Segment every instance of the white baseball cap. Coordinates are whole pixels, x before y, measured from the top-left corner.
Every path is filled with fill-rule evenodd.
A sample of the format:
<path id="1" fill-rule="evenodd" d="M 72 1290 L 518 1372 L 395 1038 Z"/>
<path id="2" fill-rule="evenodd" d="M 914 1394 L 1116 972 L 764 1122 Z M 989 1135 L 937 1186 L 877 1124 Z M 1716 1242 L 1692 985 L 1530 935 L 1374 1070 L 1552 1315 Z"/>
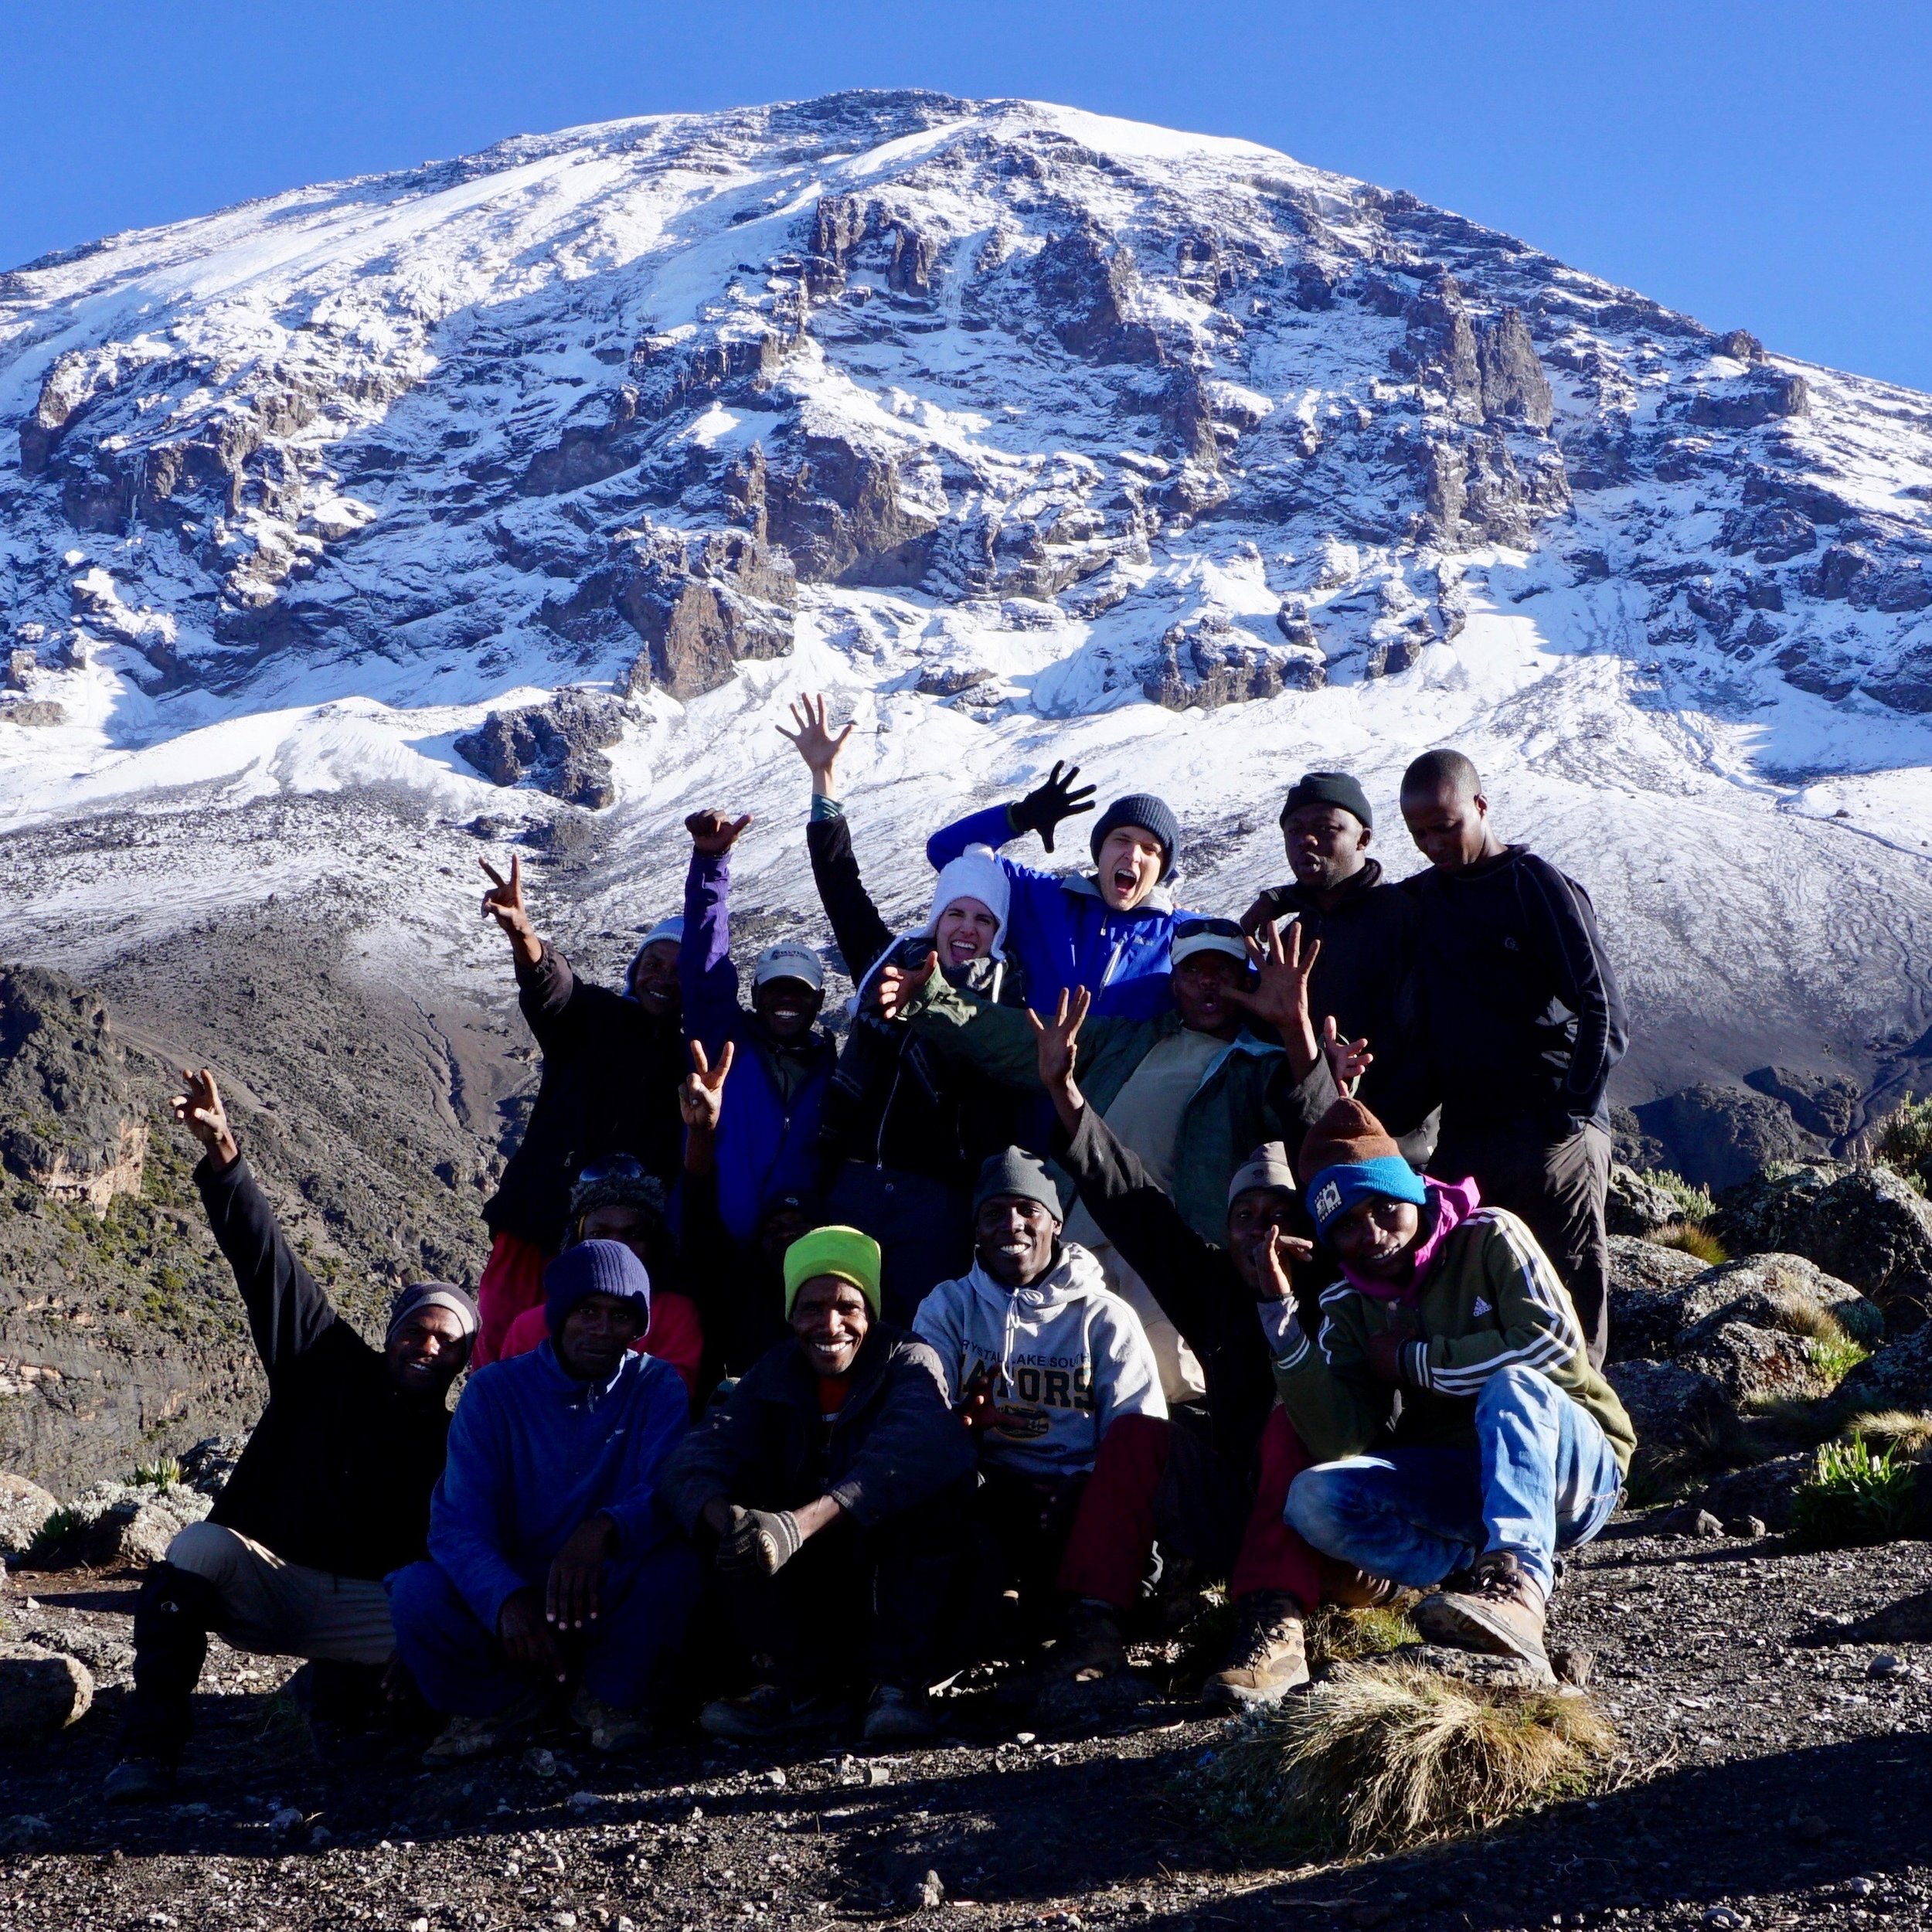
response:
<path id="1" fill-rule="evenodd" d="M 767 948 L 757 956 L 753 971 L 753 986 L 762 985 L 774 980 L 788 979 L 801 981 L 816 991 L 824 990 L 824 966 L 818 954 L 811 949 L 796 944 L 778 944 Z"/>

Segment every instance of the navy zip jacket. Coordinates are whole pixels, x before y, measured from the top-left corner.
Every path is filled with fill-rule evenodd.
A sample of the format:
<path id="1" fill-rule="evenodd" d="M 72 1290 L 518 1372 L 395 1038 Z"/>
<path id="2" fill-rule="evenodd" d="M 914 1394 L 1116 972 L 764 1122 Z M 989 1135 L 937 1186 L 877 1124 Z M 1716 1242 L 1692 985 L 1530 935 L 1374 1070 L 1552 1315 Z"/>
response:
<path id="1" fill-rule="evenodd" d="M 1490 1125 L 1527 1117 L 1556 1138 L 1587 1123 L 1608 1128 L 1607 1079 L 1629 1043 L 1623 999 L 1584 888 L 1522 845 L 1453 874 L 1433 868 L 1403 883 L 1418 908 L 1417 968 L 1431 1047 L 1432 1073 L 1447 1134 L 1452 1124 Z"/>

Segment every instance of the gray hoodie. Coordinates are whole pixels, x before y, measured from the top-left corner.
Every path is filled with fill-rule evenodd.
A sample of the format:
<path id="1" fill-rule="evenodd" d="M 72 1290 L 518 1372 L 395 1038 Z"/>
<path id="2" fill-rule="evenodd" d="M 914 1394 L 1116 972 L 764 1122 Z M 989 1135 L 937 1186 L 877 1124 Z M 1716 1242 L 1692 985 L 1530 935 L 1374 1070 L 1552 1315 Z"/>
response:
<path id="1" fill-rule="evenodd" d="M 1009 1291 L 993 1281 L 977 1262 L 968 1276 L 937 1284 L 919 1305 L 913 1329 L 940 1357 L 949 1401 L 957 1403 L 978 1370 L 985 1369 L 999 1407 L 1002 1423 L 985 1432 L 981 1453 L 985 1461 L 1029 1475 L 1066 1476 L 1091 1470 L 1100 1439 L 1117 1415 L 1142 1414 L 1164 1419 L 1168 1413 L 1152 1348 L 1132 1307 L 1110 1290 L 1095 1257 L 1076 1243 L 1062 1242 L 1050 1270 L 1030 1286 Z"/>

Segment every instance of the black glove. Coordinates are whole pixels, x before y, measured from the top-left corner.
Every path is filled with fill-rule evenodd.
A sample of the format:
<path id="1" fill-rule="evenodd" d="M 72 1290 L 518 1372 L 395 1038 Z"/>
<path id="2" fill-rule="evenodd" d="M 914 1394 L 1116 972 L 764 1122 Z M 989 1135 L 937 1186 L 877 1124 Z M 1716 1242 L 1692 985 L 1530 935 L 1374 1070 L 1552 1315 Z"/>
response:
<path id="1" fill-rule="evenodd" d="M 803 1540 L 795 1518 L 791 1512 L 748 1510 L 733 1505 L 732 1527 L 719 1539 L 716 1555 L 717 1566 L 723 1573 L 736 1576 L 774 1575 L 800 1549 Z"/>
<path id="2" fill-rule="evenodd" d="M 1045 851 L 1054 851 L 1054 832 L 1058 823 L 1068 817 L 1093 811 L 1095 787 L 1091 784 L 1074 789 L 1073 782 L 1080 774 L 1077 765 L 1065 768 L 1056 760 L 1047 781 L 1007 808 L 1008 819 L 1015 834 L 1031 830 L 1038 832 Z"/>

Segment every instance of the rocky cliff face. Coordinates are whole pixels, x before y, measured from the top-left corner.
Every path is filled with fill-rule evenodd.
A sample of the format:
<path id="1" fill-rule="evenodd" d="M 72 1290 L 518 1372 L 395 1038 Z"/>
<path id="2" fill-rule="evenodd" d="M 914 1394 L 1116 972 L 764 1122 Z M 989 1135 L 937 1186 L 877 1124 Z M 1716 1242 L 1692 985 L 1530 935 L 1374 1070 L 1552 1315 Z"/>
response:
<path id="1" fill-rule="evenodd" d="M 1278 867 L 1268 801 L 1302 764 L 1352 763 L 1386 805 L 1406 757 L 1453 736 L 1495 772 L 1500 808 L 1599 893 L 1640 1009 L 1631 1100 L 1709 1085 L 1740 1117 L 1791 1107 L 1739 1083 L 1776 1070 L 1866 1094 L 1923 1080 L 1932 815 L 1906 785 L 1932 741 L 1932 401 L 1771 355 L 1447 212 L 1244 143 L 1183 136 L 1037 104 L 865 92 L 795 104 L 578 128 L 406 173 L 321 186 L 32 263 L 0 280 L 0 604 L 10 630 L 8 707 L 53 727 L 0 734 L 0 802 L 17 865 L 40 864 L 49 825 L 151 799 L 199 904 L 313 883 L 267 862 L 250 889 L 199 809 L 346 791 L 364 811 L 359 862 L 386 876 L 421 849 L 393 828 L 428 804 L 452 873 L 468 868 L 457 834 L 504 787 L 545 840 L 562 801 L 608 822 L 563 916 L 630 930 L 675 893 L 674 824 L 706 786 L 769 811 L 765 723 L 800 687 L 829 685 L 866 723 L 849 767 L 856 798 L 899 784 L 922 825 L 1025 780 L 1052 740 L 1107 781 L 1168 785 L 1189 818 L 1191 896 L 1232 910 Z M 86 966 L 111 955 L 111 859 L 94 839 L 64 918 L 35 927 L 33 946 Z M 808 893 L 797 845 L 745 865 L 774 913 L 798 921 Z M 919 898 L 917 838 L 867 862 L 891 896 Z M 403 920 L 455 915 L 399 881 L 388 909 Z"/>

